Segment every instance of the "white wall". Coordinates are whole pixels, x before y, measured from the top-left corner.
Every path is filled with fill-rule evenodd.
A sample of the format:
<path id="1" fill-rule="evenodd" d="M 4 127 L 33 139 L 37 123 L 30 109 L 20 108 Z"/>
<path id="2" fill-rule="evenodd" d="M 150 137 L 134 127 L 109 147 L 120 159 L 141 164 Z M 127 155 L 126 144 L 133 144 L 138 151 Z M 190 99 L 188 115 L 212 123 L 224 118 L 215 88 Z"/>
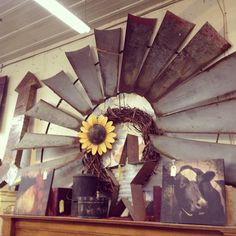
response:
<path id="1" fill-rule="evenodd" d="M 76 80 L 76 76 L 65 56 L 64 52 L 76 50 L 90 44 L 88 45 L 95 46 L 94 35 L 76 41 L 46 52 L 4 67 L 0 73 L 0 75 L 9 75 L 9 86 L 7 94 L 7 99 L 4 112 L 3 121 L 0 132 L 0 158 L 3 157 L 6 144 L 16 102 L 17 94 L 14 90 L 25 74 L 30 71 L 36 75 L 41 80 L 45 79 L 56 74 L 61 70 L 63 70 L 70 76 L 72 80 Z M 151 17 L 158 18 L 157 29 L 159 26 L 167 9 L 168 10 L 196 24 L 196 26 L 192 33 L 193 36 L 199 28 L 207 21 L 211 24 L 223 35 L 224 29 L 222 13 L 216 0 L 185 0 L 172 5 L 164 9 L 152 12 L 146 15 L 146 17 Z M 226 54 L 236 50 L 236 30 L 235 26 L 236 22 L 236 0 L 225 0 L 227 22 L 228 28 L 228 33 L 226 36 L 233 47 Z M 37 101 L 41 98 L 55 105 L 58 102 L 59 98 L 45 86 L 38 90 Z M 34 132 L 45 132 L 46 122 L 37 121 L 34 125 Z M 59 128 L 55 126 L 52 126 L 50 132 L 55 133 L 61 132 Z M 64 104 L 68 109 L 72 109 Z M 222 4 L 222 0 L 218 1 Z"/>

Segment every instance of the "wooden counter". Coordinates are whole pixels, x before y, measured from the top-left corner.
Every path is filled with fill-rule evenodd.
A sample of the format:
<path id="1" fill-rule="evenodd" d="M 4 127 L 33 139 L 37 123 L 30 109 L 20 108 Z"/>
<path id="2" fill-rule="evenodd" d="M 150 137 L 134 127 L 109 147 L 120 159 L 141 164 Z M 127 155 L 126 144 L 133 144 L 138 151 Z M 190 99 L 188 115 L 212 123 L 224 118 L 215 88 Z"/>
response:
<path id="1" fill-rule="evenodd" d="M 150 222 L 138 222 L 103 219 L 84 219 L 73 217 L 48 217 L 26 216 L 0 215 L 3 219 L 3 236 L 66 236 L 70 235 L 85 236 L 154 236 L 203 236 L 212 235 L 216 236 L 220 235 L 231 236 L 236 236 L 236 227 L 222 227 L 193 225 L 173 224 L 169 224 Z"/>

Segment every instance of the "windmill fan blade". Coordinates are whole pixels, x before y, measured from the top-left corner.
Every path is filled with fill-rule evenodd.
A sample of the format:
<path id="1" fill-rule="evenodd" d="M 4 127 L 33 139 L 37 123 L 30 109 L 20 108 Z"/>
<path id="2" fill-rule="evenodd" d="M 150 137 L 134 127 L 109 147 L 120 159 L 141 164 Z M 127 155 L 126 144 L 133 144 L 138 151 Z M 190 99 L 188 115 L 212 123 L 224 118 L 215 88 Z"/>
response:
<path id="1" fill-rule="evenodd" d="M 195 133 L 236 133 L 236 126 L 235 117 L 236 113 L 234 112 L 236 105 L 236 100 L 230 100 L 232 101 L 227 101 L 216 104 L 209 105 L 189 110 L 181 112 L 176 113 L 172 115 L 161 117 L 156 120 L 157 127 L 165 131 L 170 132 Z"/>
<path id="2" fill-rule="evenodd" d="M 153 104 L 155 110 L 157 114 L 164 114 L 190 108 L 196 106 L 203 103 L 207 104 L 213 102 L 211 98 L 217 98 L 220 96 L 236 91 L 235 75 L 236 73 L 236 53 L 232 53 L 232 54 L 222 59 L 213 65 L 205 71 L 199 74 L 192 79 L 181 85 L 159 100 L 157 103 Z"/>
<path id="3" fill-rule="evenodd" d="M 122 66 L 121 71 L 120 84 L 119 88 L 120 92 L 126 92 L 130 93 L 134 91 L 135 83 L 143 61 L 148 46 L 156 23 L 156 19 L 151 19 L 143 18 L 135 16 L 129 14 L 128 17 L 127 24 L 125 41 L 123 57 Z"/>
<path id="4" fill-rule="evenodd" d="M 61 168 L 70 163 L 74 161 L 74 160 L 81 159 L 83 155 L 84 154 L 79 151 L 72 153 L 63 155 L 53 160 L 47 161 L 40 163 L 34 164 L 27 167 L 23 168 L 19 170 L 19 175 L 23 175 L 21 174 L 26 173 L 29 171 L 41 169 L 48 168 L 52 168 L 57 169 Z"/>
<path id="5" fill-rule="evenodd" d="M 42 100 L 40 100 L 36 105 L 25 113 L 28 116 L 32 117 L 49 122 L 60 126 L 79 131 L 82 121 L 75 117 L 58 108 L 54 107 L 54 106 Z"/>
<path id="6" fill-rule="evenodd" d="M 136 87 L 136 92 L 141 95 L 144 95 L 151 87 L 156 77 L 175 54 L 181 45 L 188 35 L 192 30 L 195 25 L 175 15 L 169 11 L 167 11 L 159 30 L 155 38 L 151 48 L 146 59 L 138 77 Z"/>
<path id="7" fill-rule="evenodd" d="M 158 152 L 167 156 L 172 157 L 183 160 L 197 160 L 220 159 L 224 159 L 226 171 L 225 170 L 226 177 L 226 181 L 232 183 L 236 183 L 236 178 L 235 174 L 236 168 L 236 145 L 211 143 L 207 142 L 193 141 L 177 138 L 172 138 L 165 136 L 159 136 L 151 135 L 151 141 L 154 146 Z"/>
<path id="8" fill-rule="evenodd" d="M 167 68 L 159 77 L 153 85 L 151 89 L 147 94 L 147 100 L 154 102 L 158 100 L 177 86 L 182 82 L 194 74 L 198 72 L 214 59 L 220 55 L 228 49 L 231 45 L 208 23 L 206 23 L 191 40 L 187 45 L 180 53 L 171 63 Z"/>
<path id="9" fill-rule="evenodd" d="M 117 29 L 111 30 L 94 30 L 99 60 L 102 78 L 103 78 L 104 90 L 105 96 L 108 97 L 115 96 L 117 93 L 118 74 L 119 64 L 120 41 L 121 33 L 121 28 Z"/>
<path id="10" fill-rule="evenodd" d="M 91 50 L 89 46 L 87 46 L 79 50 L 71 52 L 66 52 L 66 55 L 68 59 L 76 74 L 80 80 L 83 86 L 92 102 L 96 104 L 100 103 L 104 100 L 100 84 L 97 75 L 96 67 L 95 67 L 93 59 Z"/>
<path id="11" fill-rule="evenodd" d="M 68 163 L 60 168 L 57 168 L 54 174 L 53 187 L 53 188 L 64 187 L 71 187 L 73 183 L 73 176 L 77 176 L 75 175 L 81 174 L 84 169 L 84 164 L 83 166 L 82 158 L 80 158 Z"/>
<path id="12" fill-rule="evenodd" d="M 85 115 L 86 114 L 91 111 L 89 104 L 85 101 L 83 97 L 76 88 L 73 84 L 70 79 L 65 73 L 66 72 L 62 71 L 57 74 L 49 79 L 43 80 L 44 83 L 59 96 L 74 108 L 80 112 Z"/>
<path id="13" fill-rule="evenodd" d="M 18 144 L 16 145 L 15 150 L 31 149 L 38 148 L 42 148 L 61 147 L 75 147 L 80 145 L 79 140 L 77 137 L 64 136 L 60 135 L 39 134 L 31 133 L 26 133 Z"/>

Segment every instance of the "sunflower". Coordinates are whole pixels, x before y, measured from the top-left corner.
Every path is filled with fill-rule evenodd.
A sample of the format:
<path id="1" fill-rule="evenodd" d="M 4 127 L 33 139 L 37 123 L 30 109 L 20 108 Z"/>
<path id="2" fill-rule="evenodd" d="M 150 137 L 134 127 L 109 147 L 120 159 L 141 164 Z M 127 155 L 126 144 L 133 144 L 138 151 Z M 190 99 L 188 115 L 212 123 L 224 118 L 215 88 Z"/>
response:
<path id="1" fill-rule="evenodd" d="M 82 127 L 80 128 L 81 132 L 79 132 L 80 143 L 82 144 L 82 149 L 86 149 L 88 153 L 89 152 L 92 152 L 92 155 L 95 155 L 97 153 L 100 155 L 107 152 L 107 149 L 112 149 L 112 145 L 115 141 L 116 133 L 114 132 L 115 128 L 112 121 L 108 121 L 108 118 L 102 115 L 101 114 L 98 118 L 92 114 L 87 120 L 82 122 Z"/>

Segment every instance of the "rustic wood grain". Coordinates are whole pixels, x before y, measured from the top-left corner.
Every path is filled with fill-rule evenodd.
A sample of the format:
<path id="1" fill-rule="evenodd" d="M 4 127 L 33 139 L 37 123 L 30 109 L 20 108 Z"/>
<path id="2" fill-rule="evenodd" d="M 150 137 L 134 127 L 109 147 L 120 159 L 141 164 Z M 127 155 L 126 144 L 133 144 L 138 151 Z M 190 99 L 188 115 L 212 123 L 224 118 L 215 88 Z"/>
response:
<path id="1" fill-rule="evenodd" d="M 152 222 L 136 222 L 120 220 L 104 219 L 82 219 L 78 217 L 47 217 L 29 216 L 31 217 L 23 216 L 17 216 L 3 215 L 2 217 L 4 221 L 5 228 L 3 236 L 33 236 L 31 235 L 40 236 L 62 236 L 73 235 L 82 236 L 86 235 L 91 236 L 109 236 L 132 236 L 143 235 L 154 236 L 158 235 L 163 236 L 168 236 L 172 235 L 181 236 L 206 236 L 210 235 L 219 236 L 236 236 L 236 227 L 232 227 L 195 225 L 171 224 Z"/>

